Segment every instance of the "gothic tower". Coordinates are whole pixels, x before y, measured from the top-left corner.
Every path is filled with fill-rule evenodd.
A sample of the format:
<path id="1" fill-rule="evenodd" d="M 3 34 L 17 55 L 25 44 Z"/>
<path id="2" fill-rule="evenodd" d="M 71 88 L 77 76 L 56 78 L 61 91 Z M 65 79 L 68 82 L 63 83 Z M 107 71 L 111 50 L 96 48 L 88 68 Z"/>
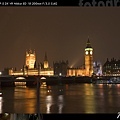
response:
<path id="1" fill-rule="evenodd" d="M 92 49 L 91 44 L 89 38 L 88 39 L 87 44 L 85 50 L 85 75 L 88 76 L 92 76 L 93 72 L 93 47 Z"/>
<path id="2" fill-rule="evenodd" d="M 49 68 L 49 66 L 47 56 L 46 52 L 45 51 L 44 63 L 44 68 Z"/>
<path id="3" fill-rule="evenodd" d="M 36 59 L 35 51 L 32 51 L 30 48 L 29 51 L 26 51 L 26 65 L 28 68 L 29 69 L 34 69 L 34 67 Z"/>

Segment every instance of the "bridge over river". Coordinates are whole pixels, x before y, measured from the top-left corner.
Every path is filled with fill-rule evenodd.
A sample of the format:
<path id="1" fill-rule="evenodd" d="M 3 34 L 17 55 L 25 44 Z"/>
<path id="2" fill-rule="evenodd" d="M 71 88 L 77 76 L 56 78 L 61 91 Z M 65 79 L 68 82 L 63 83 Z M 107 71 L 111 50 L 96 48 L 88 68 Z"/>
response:
<path id="1" fill-rule="evenodd" d="M 77 77 L 73 76 L 66 77 L 60 76 L 40 76 L 42 75 L 34 76 L 13 76 L 9 75 L 11 76 L 0 76 L 0 84 L 1 88 L 3 86 L 14 86 L 19 85 L 32 86 L 32 87 L 37 85 L 37 82 L 41 84 L 40 85 L 44 84 L 49 85 L 54 85 L 69 84 L 84 83 L 99 83 L 99 81 L 101 82 L 102 80 L 102 83 L 108 83 L 108 81 L 112 81 L 118 80 L 120 84 L 120 76 L 104 76 L 96 78 L 92 77 L 82 76 Z M 109 82 L 111 83 L 113 82 Z"/>
<path id="2" fill-rule="evenodd" d="M 74 77 L 69 76 L 71 77 L 56 76 L 43 76 L 37 75 L 39 76 L 0 76 L 0 83 L 1 87 L 4 86 L 12 86 L 21 85 L 32 86 L 36 86 L 38 81 L 41 85 L 44 83 L 47 85 L 63 84 L 78 83 L 91 83 L 92 81 L 91 77 L 84 77 L 86 76 L 82 77 L 83 76 L 79 77 L 76 77 L 72 76 Z"/>

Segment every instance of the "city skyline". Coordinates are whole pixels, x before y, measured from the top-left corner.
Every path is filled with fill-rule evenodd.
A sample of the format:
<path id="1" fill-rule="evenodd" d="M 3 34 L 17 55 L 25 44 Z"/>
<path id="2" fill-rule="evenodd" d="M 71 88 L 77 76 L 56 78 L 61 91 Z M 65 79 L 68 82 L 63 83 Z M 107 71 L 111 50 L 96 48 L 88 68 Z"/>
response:
<path id="1" fill-rule="evenodd" d="M 48 60 L 51 66 L 52 66 L 53 61 L 68 60 L 70 65 L 76 66 L 80 66 L 84 64 L 84 50 L 89 36 L 90 41 L 92 46 L 94 50 L 93 61 L 100 61 L 103 65 L 107 58 L 111 59 L 111 58 L 115 57 L 113 58 L 120 59 L 119 52 L 119 35 L 120 25 L 119 23 L 120 19 L 120 15 L 119 17 L 120 12 L 118 7 L 95 7 L 65 7 L 2 7 L 0 9 L 0 17 L 1 15 L 0 24 L 1 28 L 0 29 L 1 36 L 0 41 L 1 42 L 0 47 L 1 56 L 0 63 L 0 69 L 7 67 L 14 67 L 21 68 L 25 63 L 25 55 L 26 49 L 35 49 L 36 53 L 36 58 L 38 62 L 43 62 L 44 58 L 45 52 L 47 53 Z"/>

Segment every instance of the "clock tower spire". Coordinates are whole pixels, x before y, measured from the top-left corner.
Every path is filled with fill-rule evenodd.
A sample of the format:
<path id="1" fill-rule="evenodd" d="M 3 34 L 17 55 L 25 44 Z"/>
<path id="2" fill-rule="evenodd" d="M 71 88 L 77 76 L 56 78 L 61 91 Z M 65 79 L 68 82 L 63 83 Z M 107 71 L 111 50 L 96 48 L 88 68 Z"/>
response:
<path id="1" fill-rule="evenodd" d="M 88 76 L 92 76 L 93 72 L 93 47 L 92 49 L 91 44 L 89 38 L 89 36 L 86 44 L 85 53 L 85 75 Z"/>

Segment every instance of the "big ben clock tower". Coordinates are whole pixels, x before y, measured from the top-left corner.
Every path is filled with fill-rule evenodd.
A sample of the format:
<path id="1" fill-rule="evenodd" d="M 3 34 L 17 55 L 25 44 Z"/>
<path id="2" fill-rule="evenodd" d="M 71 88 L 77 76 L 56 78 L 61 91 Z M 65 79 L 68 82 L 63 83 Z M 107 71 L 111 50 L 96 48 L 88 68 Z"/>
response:
<path id="1" fill-rule="evenodd" d="M 91 46 L 89 38 L 88 39 L 87 44 L 85 50 L 85 75 L 88 76 L 92 76 L 93 72 L 93 48 Z"/>

